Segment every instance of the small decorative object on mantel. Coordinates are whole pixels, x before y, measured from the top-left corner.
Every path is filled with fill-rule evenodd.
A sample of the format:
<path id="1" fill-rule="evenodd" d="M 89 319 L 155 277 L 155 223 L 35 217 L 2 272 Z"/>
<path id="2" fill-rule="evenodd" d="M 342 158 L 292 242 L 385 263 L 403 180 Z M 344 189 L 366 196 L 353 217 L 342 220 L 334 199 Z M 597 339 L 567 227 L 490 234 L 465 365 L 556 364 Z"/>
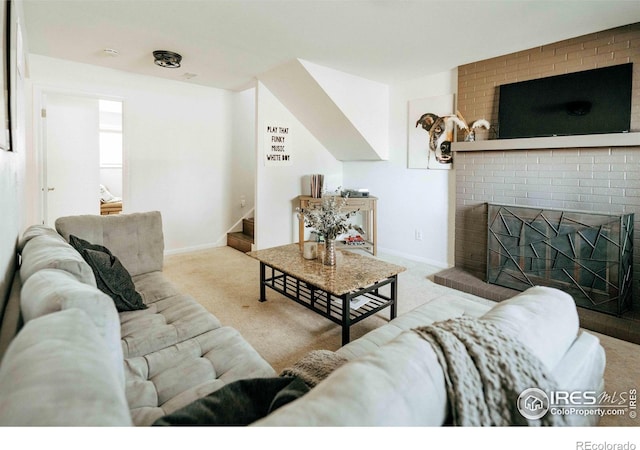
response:
<path id="1" fill-rule="evenodd" d="M 321 198 L 323 190 L 324 179 L 324 175 L 320 174 L 311 175 L 310 187 L 311 189 L 311 196 L 314 198 Z"/>
<path id="2" fill-rule="evenodd" d="M 476 130 L 482 128 L 488 131 L 490 128 L 490 124 L 487 120 L 483 119 L 479 119 L 475 121 L 469 126 L 460 111 L 456 111 L 456 115 L 463 123 L 465 127 L 460 127 L 465 134 L 464 139 L 465 142 L 471 142 L 475 141 L 478 136 L 476 136 L 478 132 Z"/>
<path id="3" fill-rule="evenodd" d="M 334 266 L 336 262 L 335 242 L 337 237 L 353 229 L 362 234 L 366 233 L 361 227 L 348 221 L 360 210 L 348 211 L 343 211 L 346 205 L 347 197 L 342 197 L 338 195 L 340 188 L 338 188 L 333 195 L 322 194 L 322 203 L 317 207 L 306 209 L 297 208 L 298 216 L 304 219 L 305 225 L 311 228 L 324 238 L 325 243 L 324 264 L 330 266 Z"/>

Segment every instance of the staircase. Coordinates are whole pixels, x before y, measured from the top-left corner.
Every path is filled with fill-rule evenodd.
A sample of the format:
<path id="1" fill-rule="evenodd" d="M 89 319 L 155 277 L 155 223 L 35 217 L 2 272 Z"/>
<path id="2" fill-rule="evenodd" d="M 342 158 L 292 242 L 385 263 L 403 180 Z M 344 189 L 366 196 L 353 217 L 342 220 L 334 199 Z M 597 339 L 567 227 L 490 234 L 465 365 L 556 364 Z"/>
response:
<path id="1" fill-rule="evenodd" d="M 242 228 L 244 229 L 240 232 L 233 232 L 227 234 L 227 245 L 245 253 L 252 250 L 252 245 L 254 241 L 254 218 L 250 218 L 248 219 L 243 219 Z"/>

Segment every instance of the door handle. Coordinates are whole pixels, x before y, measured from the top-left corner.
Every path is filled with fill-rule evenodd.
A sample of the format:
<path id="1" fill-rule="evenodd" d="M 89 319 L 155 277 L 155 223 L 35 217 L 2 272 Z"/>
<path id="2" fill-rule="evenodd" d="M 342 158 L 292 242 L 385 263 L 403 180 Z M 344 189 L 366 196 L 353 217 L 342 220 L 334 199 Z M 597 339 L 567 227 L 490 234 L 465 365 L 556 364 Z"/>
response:
<path id="1" fill-rule="evenodd" d="M 47 190 L 49 192 L 54 191 L 55 189 L 55 187 L 48 187 Z"/>

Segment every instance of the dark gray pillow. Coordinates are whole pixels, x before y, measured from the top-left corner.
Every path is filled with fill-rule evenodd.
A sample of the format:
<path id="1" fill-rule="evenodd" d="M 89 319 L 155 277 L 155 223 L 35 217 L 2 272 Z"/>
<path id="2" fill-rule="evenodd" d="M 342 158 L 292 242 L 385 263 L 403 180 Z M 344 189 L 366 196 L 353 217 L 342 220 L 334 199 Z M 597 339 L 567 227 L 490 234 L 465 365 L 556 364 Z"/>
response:
<path id="1" fill-rule="evenodd" d="M 69 242 L 81 255 L 85 249 L 89 249 L 99 251 L 106 253 L 112 257 L 111 251 L 107 248 L 101 245 L 91 243 L 74 235 L 69 235 Z"/>
<path id="2" fill-rule="evenodd" d="M 106 247 L 96 244 L 92 244 L 73 235 L 70 235 L 70 242 L 73 247 L 76 248 L 92 269 L 95 276 L 98 289 L 110 296 L 113 300 L 118 312 L 145 309 L 148 307 L 144 304 L 141 296 L 136 290 L 132 279 L 129 273 L 117 257 L 112 254 Z"/>
<path id="3" fill-rule="evenodd" d="M 151 425 L 155 426 L 243 426 L 248 425 L 266 416 L 277 409 L 305 395 L 310 389 L 301 378 L 293 377 L 274 377 L 270 378 L 255 378 L 239 380 L 229 383 L 205 397 L 200 398 L 180 409 L 158 419 Z"/>

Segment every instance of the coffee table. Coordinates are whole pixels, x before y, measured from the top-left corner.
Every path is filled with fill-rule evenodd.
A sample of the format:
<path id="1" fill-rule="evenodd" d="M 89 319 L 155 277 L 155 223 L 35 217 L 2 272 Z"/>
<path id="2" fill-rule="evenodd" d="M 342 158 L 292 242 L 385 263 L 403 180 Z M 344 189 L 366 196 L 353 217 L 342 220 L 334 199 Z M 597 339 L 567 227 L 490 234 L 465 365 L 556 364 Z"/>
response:
<path id="1" fill-rule="evenodd" d="M 398 274 L 407 269 L 401 266 L 385 262 L 375 258 L 358 254 L 351 251 L 337 251 L 337 262 L 335 266 L 326 266 L 318 259 L 310 260 L 304 259 L 299 244 L 292 244 L 250 252 L 246 254 L 260 261 L 260 302 L 266 301 L 266 291 L 267 287 L 342 326 L 342 346 L 350 342 L 350 326 L 390 306 L 390 318 L 395 319 L 397 312 L 397 296 Z M 389 285 L 383 292 L 380 288 Z"/>

